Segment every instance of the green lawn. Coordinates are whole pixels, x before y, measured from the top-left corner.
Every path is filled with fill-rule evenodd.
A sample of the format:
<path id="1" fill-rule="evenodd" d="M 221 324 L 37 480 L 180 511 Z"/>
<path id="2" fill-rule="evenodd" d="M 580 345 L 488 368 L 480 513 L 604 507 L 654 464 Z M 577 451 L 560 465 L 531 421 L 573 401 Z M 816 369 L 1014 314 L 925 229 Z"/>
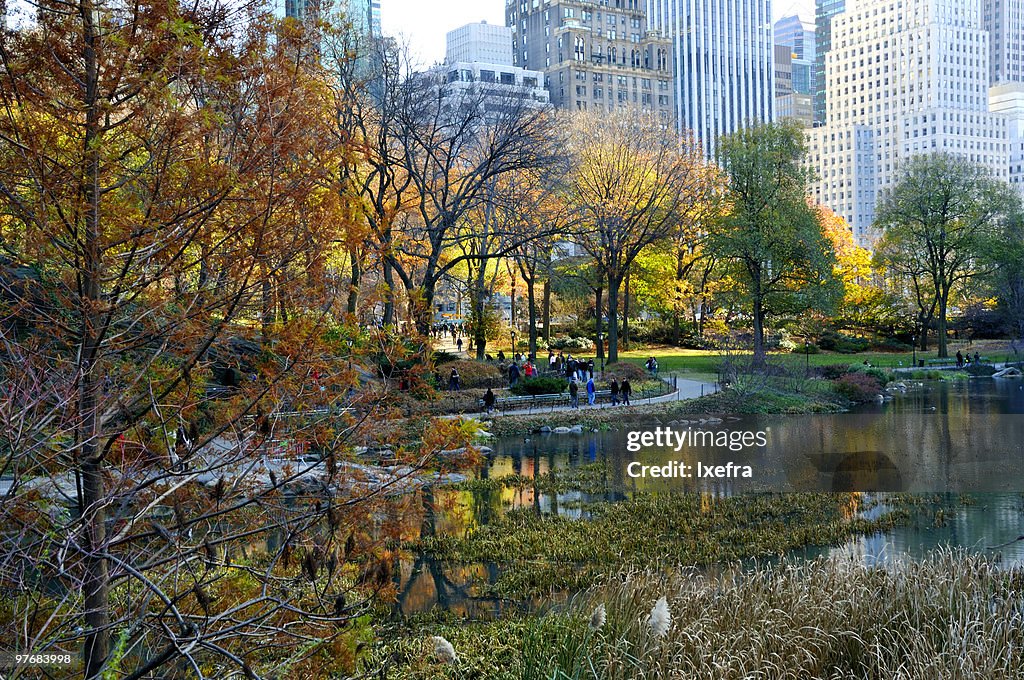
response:
<path id="1" fill-rule="evenodd" d="M 630 351 L 620 353 L 620 358 L 641 365 L 652 355 L 658 359 L 660 373 L 668 373 L 690 374 L 695 379 L 707 380 L 715 378 L 723 356 L 721 352 L 710 350 L 694 350 L 671 347 L 652 347 L 647 349 Z M 806 355 L 789 353 L 771 353 L 770 360 L 797 368 L 805 365 L 805 362 L 812 366 L 823 366 L 835 364 L 860 364 L 866 361 L 875 366 L 886 368 L 912 367 L 914 356 L 913 352 L 899 353 L 867 352 L 853 354 L 823 353 Z M 936 351 L 916 352 L 917 360 L 936 358 Z M 995 361 L 1001 361 L 1005 358 L 1000 354 L 986 353 L 982 349 L 982 354 Z M 957 347 L 951 347 L 951 353 L 955 353 Z"/>

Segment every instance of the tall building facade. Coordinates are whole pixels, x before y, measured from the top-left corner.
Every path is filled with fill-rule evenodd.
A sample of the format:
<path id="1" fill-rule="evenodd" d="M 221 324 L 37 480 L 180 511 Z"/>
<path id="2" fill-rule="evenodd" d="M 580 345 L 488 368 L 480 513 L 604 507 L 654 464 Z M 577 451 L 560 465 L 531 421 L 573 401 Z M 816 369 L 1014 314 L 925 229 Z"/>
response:
<path id="1" fill-rule="evenodd" d="M 681 130 L 692 130 L 708 154 L 713 156 L 718 138 L 751 123 L 769 121 L 774 118 L 774 50 L 770 0 L 723 0 L 713 3 L 702 0 L 646 0 L 648 25 L 671 39 L 674 55 L 676 119 Z"/>
<path id="2" fill-rule="evenodd" d="M 673 115 L 671 42 L 647 27 L 647 17 L 641 0 L 508 0 L 505 19 L 513 34 L 513 64 L 526 69 L 544 71 L 552 104 L 561 109 L 610 111 L 618 108 L 633 107 L 648 111 L 670 121 Z"/>
<path id="3" fill-rule="evenodd" d="M 370 24 L 371 34 L 378 37 L 382 36 L 381 11 L 381 0 L 370 0 Z"/>
<path id="4" fill-rule="evenodd" d="M 283 0 L 283 15 L 303 21 L 312 18 L 313 12 L 322 7 L 327 8 L 332 13 L 342 13 L 360 35 L 380 36 L 380 22 L 381 0 L 325 0 L 318 2 L 311 0 Z"/>
<path id="5" fill-rule="evenodd" d="M 814 198 L 845 218 L 860 243 L 868 245 L 878 236 L 871 231 L 876 202 L 899 178 L 901 166 L 915 155 L 946 151 L 987 167 L 995 177 L 1008 180 L 1007 116 L 989 112 L 988 90 L 989 68 L 988 51 L 989 37 L 982 24 L 981 0 L 860 0 L 831 20 L 831 49 L 825 53 L 826 125 L 809 130 L 809 162 L 819 175 Z"/>
<path id="6" fill-rule="evenodd" d="M 774 28 L 774 36 L 775 44 L 788 47 L 792 66 L 792 76 L 794 92 L 813 95 L 814 90 L 815 32 L 813 26 L 806 24 L 797 16 L 792 15 L 783 18 L 776 22 Z"/>
<path id="7" fill-rule="evenodd" d="M 990 111 L 1003 115 L 1007 118 L 1007 136 L 1008 150 L 1009 180 L 1020 196 L 1024 199 L 1024 83 L 1004 83 L 993 86 L 989 91 Z"/>
<path id="8" fill-rule="evenodd" d="M 523 103 L 530 107 L 542 107 L 550 105 L 550 96 L 545 86 L 545 77 L 542 71 L 524 69 L 513 64 L 512 45 L 512 32 L 510 28 L 482 23 L 476 23 L 463 26 L 447 33 L 446 59 L 444 65 L 444 80 L 451 93 L 475 93 L 479 95 L 479 102 L 488 117 L 492 119 L 508 108 Z"/>
<path id="9" fill-rule="evenodd" d="M 1024 82 L 1024 0 L 984 0 L 983 10 L 984 27 L 989 31 L 990 45 L 990 80 L 993 85 L 1009 82 Z"/>
<path id="10" fill-rule="evenodd" d="M 463 62 L 485 62 L 513 66 L 512 31 L 507 27 L 480 22 L 468 24 L 448 32 L 446 36 L 446 63 Z"/>
<path id="11" fill-rule="evenodd" d="M 830 51 L 832 44 L 832 18 L 845 10 L 846 0 L 816 0 L 815 25 L 815 47 L 813 76 L 814 86 L 814 120 L 816 124 L 824 123 L 826 114 L 825 94 L 826 86 L 825 64 L 826 54 Z"/>
<path id="12" fill-rule="evenodd" d="M 774 45 L 774 96 L 776 99 L 793 93 L 793 73 L 792 54 L 789 48 L 784 45 Z"/>

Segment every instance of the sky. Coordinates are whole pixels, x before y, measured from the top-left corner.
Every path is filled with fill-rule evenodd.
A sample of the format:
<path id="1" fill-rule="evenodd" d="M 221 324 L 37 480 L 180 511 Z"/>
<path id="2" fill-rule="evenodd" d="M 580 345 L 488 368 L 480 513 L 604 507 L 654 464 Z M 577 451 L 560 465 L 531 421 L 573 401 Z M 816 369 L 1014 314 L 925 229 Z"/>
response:
<path id="1" fill-rule="evenodd" d="M 424 66 L 443 61 L 445 52 L 445 33 L 466 24 L 483 20 L 495 24 L 504 25 L 505 0 L 381 0 L 382 29 L 385 34 L 401 38 L 409 45 L 415 58 Z M 804 21 L 814 23 L 814 0 L 778 0 L 773 3 L 773 13 L 775 20 L 789 14 L 799 14 Z"/>

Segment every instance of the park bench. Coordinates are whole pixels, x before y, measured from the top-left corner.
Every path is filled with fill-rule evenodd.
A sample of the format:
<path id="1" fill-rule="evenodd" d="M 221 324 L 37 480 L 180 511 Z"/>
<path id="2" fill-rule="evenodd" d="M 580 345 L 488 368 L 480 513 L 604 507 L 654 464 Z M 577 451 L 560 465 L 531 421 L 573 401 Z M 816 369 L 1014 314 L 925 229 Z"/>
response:
<path id="1" fill-rule="evenodd" d="M 496 399 L 494 408 L 499 411 L 526 408 L 530 409 L 547 407 L 566 406 L 570 404 L 570 397 L 568 391 L 558 394 L 520 395 L 505 397 Z M 596 390 L 595 395 L 595 401 L 610 401 L 610 390 Z M 581 388 L 578 395 L 581 407 L 587 403 L 586 390 Z M 482 411 L 484 408 L 484 401 L 480 398 L 479 403 Z"/>
<path id="2" fill-rule="evenodd" d="M 925 366 L 952 366 L 956 365 L 956 357 L 948 357 L 946 358 L 937 358 L 924 360 Z M 991 360 L 987 357 L 980 357 L 979 360 L 982 365 L 991 365 Z M 969 358 L 972 365 L 974 362 L 973 355 Z"/>

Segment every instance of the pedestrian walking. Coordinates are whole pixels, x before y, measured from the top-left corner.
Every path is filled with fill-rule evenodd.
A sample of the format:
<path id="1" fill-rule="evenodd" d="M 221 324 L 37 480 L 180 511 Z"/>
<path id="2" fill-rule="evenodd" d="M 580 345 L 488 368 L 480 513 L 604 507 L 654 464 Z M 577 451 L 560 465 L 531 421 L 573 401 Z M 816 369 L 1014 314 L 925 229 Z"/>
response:
<path id="1" fill-rule="evenodd" d="M 462 352 L 463 346 L 463 341 L 461 337 L 459 337 L 456 342 L 457 350 L 460 354 Z"/>
<path id="2" fill-rule="evenodd" d="M 575 409 L 579 409 L 578 387 L 578 383 L 574 378 L 569 384 L 570 404 L 571 408 Z"/>
<path id="3" fill-rule="evenodd" d="M 457 369 L 453 368 L 450 374 L 448 387 L 449 391 L 460 391 L 461 387 L 460 380 L 460 376 Z"/>
<path id="4" fill-rule="evenodd" d="M 624 379 L 621 384 L 620 390 L 622 398 L 623 404 L 626 406 L 630 406 L 630 399 L 632 391 L 631 385 L 628 379 Z"/>
<path id="5" fill-rule="evenodd" d="M 519 365 L 512 361 L 508 368 L 508 376 L 510 387 L 514 387 L 518 382 L 520 375 L 520 370 Z"/>
<path id="6" fill-rule="evenodd" d="M 590 378 L 593 378 L 595 375 L 595 362 L 593 358 L 590 358 L 587 363 L 587 368 Z"/>
<path id="7" fill-rule="evenodd" d="M 619 385 L 616 379 L 612 378 L 609 385 L 611 403 L 613 407 L 618 405 L 619 399 L 619 392 L 620 390 Z"/>
<path id="8" fill-rule="evenodd" d="M 596 389 L 592 375 L 588 380 L 586 384 L 586 388 L 588 403 L 591 407 L 595 405 L 596 397 Z"/>
<path id="9" fill-rule="evenodd" d="M 495 405 L 496 399 L 494 394 L 491 388 L 488 388 L 484 396 L 483 400 L 486 413 L 490 414 L 493 410 Z"/>
<path id="10" fill-rule="evenodd" d="M 956 354 L 956 364 L 957 368 L 964 368 L 964 356 L 959 349 Z"/>

